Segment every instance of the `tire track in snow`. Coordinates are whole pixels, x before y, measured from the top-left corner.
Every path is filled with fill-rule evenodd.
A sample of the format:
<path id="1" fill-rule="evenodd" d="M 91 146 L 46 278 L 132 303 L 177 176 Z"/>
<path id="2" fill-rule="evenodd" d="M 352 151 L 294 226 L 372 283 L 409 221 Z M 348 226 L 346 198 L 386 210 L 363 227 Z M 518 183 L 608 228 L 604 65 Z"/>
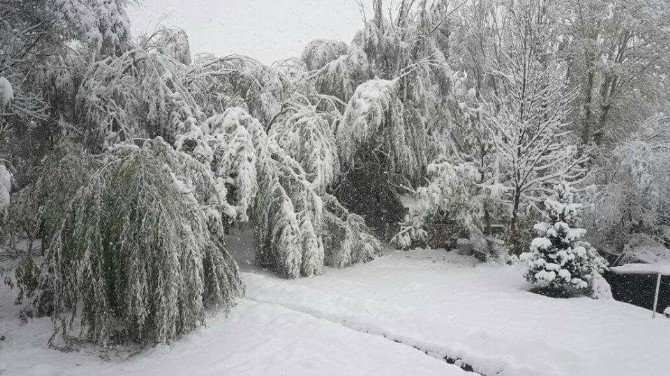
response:
<path id="1" fill-rule="evenodd" d="M 307 315 L 316 319 L 321 320 L 340 325 L 357 332 L 374 335 L 399 344 L 410 347 L 421 352 L 430 357 L 441 360 L 450 365 L 459 367 L 464 371 L 484 376 L 491 376 L 475 371 L 472 365 L 465 363 L 462 359 L 441 354 L 422 345 L 417 341 L 401 336 L 395 336 L 380 330 L 376 330 L 362 327 L 353 323 L 347 322 L 347 320 L 338 320 L 335 318 L 331 318 L 318 311 L 302 308 L 295 305 L 285 304 L 273 299 L 266 299 L 255 297 L 249 297 L 248 294 L 243 299 L 258 303 L 275 305 L 291 311 Z M 496 373 L 496 375 L 500 374 L 502 370 Z"/>

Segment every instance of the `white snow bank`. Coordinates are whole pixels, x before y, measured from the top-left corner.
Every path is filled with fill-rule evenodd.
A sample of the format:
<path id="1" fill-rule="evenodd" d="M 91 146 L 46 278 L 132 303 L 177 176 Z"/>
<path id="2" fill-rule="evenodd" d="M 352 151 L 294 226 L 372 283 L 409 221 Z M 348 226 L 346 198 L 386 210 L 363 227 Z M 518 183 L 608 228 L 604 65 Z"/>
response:
<path id="1" fill-rule="evenodd" d="M 666 320 L 651 321 L 646 310 L 616 301 L 585 298 L 562 299 L 550 298 L 528 292 L 521 267 L 513 267 L 486 265 L 473 267 L 471 259 L 436 251 L 418 250 L 391 254 L 370 263 L 342 270 L 329 270 L 320 277 L 288 281 L 265 275 L 243 273 L 248 298 L 260 302 L 268 302 L 337 322 L 357 330 L 381 335 L 421 349 L 438 358 L 449 357 L 473 366 L 475 371 L 488 375 L 663 375 L 670 367 L 670 359 L 666 354 L 670 328 Z"/>

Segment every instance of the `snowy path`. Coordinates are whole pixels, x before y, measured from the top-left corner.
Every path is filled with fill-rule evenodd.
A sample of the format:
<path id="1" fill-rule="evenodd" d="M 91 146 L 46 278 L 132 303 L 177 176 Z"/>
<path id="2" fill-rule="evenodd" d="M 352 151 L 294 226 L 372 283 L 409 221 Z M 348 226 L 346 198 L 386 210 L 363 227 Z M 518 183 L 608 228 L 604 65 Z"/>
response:
<path id="1" fill-rule="evenodd" d="M 127 362 L 115 361 L 104 362 L 95 356 L 87 353 L 61 353 L 44 347 L 51 328 L 48 320 L 36 320 L 23 327 L 13 327 L 7 332 L 5 327 L 0 327 L 9 336 L 5 342 L 0 342 L 0 374 L 4 376 L 17 375 L 35 376 L 40 375 L 222 375 L 250 376 L 255 375 L 413 375 L 466 375 L 459 368 L 429 357 L 417 350 L 373 335 L 363 334 L 338 324 L 316 318 L 271 304 L 257 303 L 243 298 L 227 318 L 219 315 L 210 319 L 207 327 L 170 346 L 157 347 Z"/>
<path id="2" fill-rule="evenodd" d="M 488 265 L 473 267 L 470 259 L 438 251 L 415 251 L 404 253 L 393 253 L 370 263 L 343 270 L 328 270 L 325 275 L 315 278 L 288 281 L 258 273 L 244 273 L 248 300 L 279 304 L 290 309 L 340 323 L 358 331 L 380 335 L 419 349 L 438 359 L 460 359 L 481 374 L 492 375 L 666 375 L 670 367 L 670 358 L 666 355 L 670 345 L 670 320 L 664 319 L 650 320 L 648 311 L 623 303 L 585 298 L 565 299 L 546 298 L 527 292 L 519 268 Z"/>

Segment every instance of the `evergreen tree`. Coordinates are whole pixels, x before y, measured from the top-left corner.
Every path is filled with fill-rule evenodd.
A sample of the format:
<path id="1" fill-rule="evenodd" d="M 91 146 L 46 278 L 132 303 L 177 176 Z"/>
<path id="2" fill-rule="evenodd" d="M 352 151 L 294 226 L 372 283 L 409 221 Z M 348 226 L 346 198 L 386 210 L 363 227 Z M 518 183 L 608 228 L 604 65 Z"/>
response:
<path id="1" fill-rule="evenodd" d="M 544 221 L 533 226 L 539 235 L 532 241 L 529 253 L 522 254 L 522 258 L 528 262 L 528 270 L 526 277 L 534 286 L 535 290 L 551 295 L 573 295 L 587 293 L 593 286 L 594 277 L 604 269 L 605 262 L 588 242 L 581 240 L 586 231 L 576 227 L 578 219 L 578 213 L 582 205 L 575 202 L 573 190 L 566 181 L 556 185 L 554 195 L 545 201 Z"/>

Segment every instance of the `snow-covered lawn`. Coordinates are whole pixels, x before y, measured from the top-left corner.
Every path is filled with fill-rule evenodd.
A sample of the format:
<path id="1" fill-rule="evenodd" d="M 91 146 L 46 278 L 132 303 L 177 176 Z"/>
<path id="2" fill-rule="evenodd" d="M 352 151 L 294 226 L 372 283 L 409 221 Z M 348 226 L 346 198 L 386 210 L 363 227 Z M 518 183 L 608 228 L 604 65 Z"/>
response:
<path id="1" fill-rule="evenodd" d="M 436 250 L 418 250 L 409 252 L 393 252 L 370 263 L 341 270 L 327 269 L 323 276 L 294 280 L 283 280 L 263 272 L 250 270 L 242 274 L 248 292 L 226 319 L 222 314 L 210 317 L 207 326 L 171 346 L 158 346 L 124 362 L 114 355 L 107 362 L 91 351 L 63 353 L 46 348 L 46 342 L 51 333 L 51 322 L 42 318 L 21 326 L 15 318 L 11 294 L 4 285 L 0 290 L 0 333 L 8 337 L 0 343 L 0 374 L 7 375 L 382 375 L 463 375 L 468 374 L 444 359 L 470 365 L 478 372 L 489 375 L 665 375 L 670 369 L 670 321 L 662 317 L 652 321 L 648 311 L 623 303 L 585 298 L 571 299 L 552 299 L 528 293 L 519 268 L 494 265 L 474 265 L 472 259 Z"/>
<path id="2" fill-rule="evenodd" d="M 354 329 L 382 335 L 420 349 L 438 358 L 460 359 L 480 373 L 488 375 L 670 375 L 670 320 L 662 318 L 651 321 L 649 311 L 612 300 L 595 300 L 588 298 L 559 299 L 544 297 L 528 292 L 520 266 L 511 267 L 487 264 L 474 266 L 471 259 L 435 250 L 418 250 L 409 252 L 396 252 L 367 264 L 343 270 L 332 270 L 317 278 L 288 281 L 251 273 L 244 274 L 248 299 L 277 304 L 346 325 Z"/>

